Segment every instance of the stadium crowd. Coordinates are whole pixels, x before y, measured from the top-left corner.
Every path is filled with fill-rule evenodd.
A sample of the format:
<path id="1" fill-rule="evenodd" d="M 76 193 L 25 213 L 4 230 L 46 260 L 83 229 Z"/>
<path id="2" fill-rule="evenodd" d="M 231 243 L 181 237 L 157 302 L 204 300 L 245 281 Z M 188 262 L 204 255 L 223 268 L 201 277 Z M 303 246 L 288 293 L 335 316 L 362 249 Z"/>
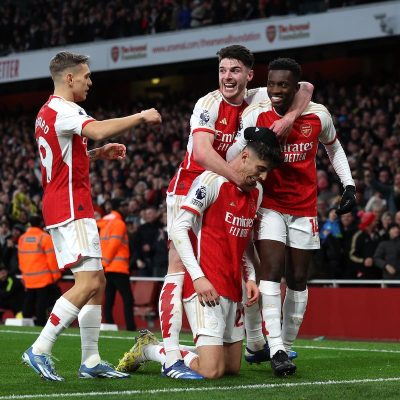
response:
<path id="1" fill-rule="evenodd" d="M 165 0 L 161 1 L 149 0 L 104 0 L 100 1 L 86 0 L 79 1 L 51 0 L 32 0 L 22 1 L 6 0 L 0 4 L 0 56 L 11 53 L 92 41 L 151 34 L 163 32 L 195 28 L 204 26 L 251 20 L 273 16 L 322 12 L 328 9 L 372 2 L 367 0 L 305 0 L 301 1 L 283 0 L 226 0 L 222 1 L 206 0 Z"/>
<path id="2" fill-rule="evenodd" d="M 393 229 L 393 224 L 400 225 L 400 84 L 384 83 L 371 85 L 366 83 L 348 84 L 327 83 L 323 85 L 315 82 L 315 101 L 326 105 L 332 114 L 340 138 L 347 155 L 357 187 L 358 210 L 338 218 L 334 211 L 339 201 L 342 188 L 322 147 L 318 151 L 317 159 L 318 179 L 318 212 L 321 243 L 321 250 L 316 253 L 312 277 L 373 279 L 378 278 L 399 278 L 400 260 L 396 260 L 395 273 L 388 272 L 380 257 L 374 257 L 376 249 L 382 242 L 395 239 L 400 231 Z M 125 134 L 120 140 L 127 148 L 127 157 L 122 163 L 114 161 L 96 161 L 91 167 L 92 197 L 99 217 L 111 211 L 111 198 L 125 199 L 128 204 L 127 223 L 131 253 L 130 263 L 132 274 L 143 276 L 164 276 L 167 267 L 165 194 L 168 183 L 184 156 L 189 130 L 189 120 L 195 99 L 175 95 L 175 102 L 160 101 L 156 106 L 162 115 L 163 123 L 159 129 L 145 126 Z M 1 144 L 0 155 L 2 162 L 0 169 L 0 257 L 12 275 L 18 272 L 17 244 L 19 236 L 27 229 L 29 216 L 41 209 L 40 165 L 32 132 L 34 115 L 13 115 L 9 113 L 0 117 Z M 149 106 L 144 100 L 112 110 L 101 109 L 90 110 L 95 118 L 102 119 L 139 111 Z"/>

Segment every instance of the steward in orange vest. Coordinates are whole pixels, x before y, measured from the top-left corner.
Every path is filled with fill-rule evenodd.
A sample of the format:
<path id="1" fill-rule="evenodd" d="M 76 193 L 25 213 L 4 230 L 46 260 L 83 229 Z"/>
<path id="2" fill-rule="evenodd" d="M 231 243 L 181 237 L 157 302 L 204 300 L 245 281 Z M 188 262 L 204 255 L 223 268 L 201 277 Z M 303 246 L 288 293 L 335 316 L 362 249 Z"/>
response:
<path id="1" fill-rule="evenodd" d="M 107 283 L 105 290 L 104 319 L 106 323 L 114 323 L 112 312 L 116 293 L 118 290 L 123 300 L 124 308 L 124 313 L 127 330 L 136 330 L 133 314 L 133 297 L 129 278 L 130 274 L 129 267 L 129 259 L 130 255 L 127 230 L 123 217 L 126 211 L 126 205 L 128 204 L 121 199 L 112 199 L 112 212 L 96 222 L 99 230 L 102 253 L 102 262 L 104 269 Z"/>
<path id="2" fill-rule="evenodd" d="M 53 307 L 55 302 L 60 294 L 60 290 L 56 282 L 61 278 L 61 273 L 58 267 L 52 241 L 50 235 L 41 229 L 42 223 L 42 219 L 38 216 L 30 216 L 30 226 L 24 234 L 20 236 L 18 243 L 18 259 L 23 281 L 26 291 L 23 312 L 24 317 L 29 317 L 36 316 L 36 325 L 45 326 L 48 317 L 46 312 Z"/>

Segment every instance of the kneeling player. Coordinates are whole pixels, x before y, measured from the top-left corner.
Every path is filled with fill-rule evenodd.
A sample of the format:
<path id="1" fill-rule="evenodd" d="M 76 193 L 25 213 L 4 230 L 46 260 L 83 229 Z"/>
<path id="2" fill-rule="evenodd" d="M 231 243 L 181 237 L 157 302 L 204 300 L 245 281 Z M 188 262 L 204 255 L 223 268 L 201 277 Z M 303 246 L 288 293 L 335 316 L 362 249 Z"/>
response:
<path id="1" fill-rule="evenodd" d="M 195 180 L 183 204 L 172 230 L 172 239 L 186 270 L 184 290 L 184 305 L 197 347 L 198 357 L 189 357 L 186 366 L 196 373 L 207 378 L 218 378 L 226 374 L 237 374 L 240 368 L 242 345 L 244 334 L 242 318 L 242 258 L 251 238 L 253 222 L 262 197 L 262 188 L 258 181 L 265 179 L 269 170 L 280 162 L 280 149 L 275 135 L 271 134 L 270 140 L 265 142 L 249 142 L 246 148 L 229 164 L 244 177 L 247 186 L 242 190 L 222 176 L 206 171 Z M 135 355 L 135 368 L 142 362 L 149 360 L 162 361 L 161 350 L 153 338 L 145 334 L 139 338 L 131 353 Z M 257 301 L 259 295 L 254 273 L 245 271 L 244 275 L 248 276 L 246 287 L 249 305 Z M 163 365 L 162 371 L 163 375 L 178 378 L 183 376 L 171 376 L 168 368 Z"/>

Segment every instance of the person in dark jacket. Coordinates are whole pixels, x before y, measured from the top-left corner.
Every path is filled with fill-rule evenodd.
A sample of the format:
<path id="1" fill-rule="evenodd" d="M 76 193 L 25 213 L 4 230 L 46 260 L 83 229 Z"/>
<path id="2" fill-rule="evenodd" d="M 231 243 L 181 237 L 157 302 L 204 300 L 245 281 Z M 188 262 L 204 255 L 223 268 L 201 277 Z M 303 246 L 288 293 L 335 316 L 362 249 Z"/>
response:
<path id="1" fill-rule="evenodd" d="M 374 264 L 383 271 L 383 279 L 392 280 L 396 280 L 400 279 L 400 227 L 396 224 L 391 224 L 388 229 L 389 235 L 389 240 L 384 241 L 379 244 L 374 254 Z"/>
<path id="2" fill-rule="evenodd" d="M 22 311 L 24 299 L 24 288 L 21 282 L 14 275 L 10 274 L 7 268 L 4 264 L 0 262 L 0 308 L 4 310 L 11 310 L 15 316 L 22 315 Z M 4 313 L 0 310 L 0 322 Z"/>
<path id="3" fill-rule="evenodd" d="M 358 226 L 359 230 L 354 235 L 351 242 L 351 246 L 349 255 L 350 259 L 350 273 L 348 278 L 367 279 L 382 279 L 382 270 L 375 265 L 373 257 L 376 249 L 380 241 L 380 238 L 376 230 L 377 220 L 376 215 L 371 212 L 360 211 L 358 215 L 360 218 L 360 222 Z"/>
<path id="4" fill-rule="evenodd" d="M 137 271 L 137 276 L 153 276 L 153 268 L 154 258 L 160 234 L 160 228 L 162 231 L 162 225 L 159 219 L 159 212 L 155 207 L 151 206 L 144 210 L 144 217 L 145 223 L 139 226 L 135 236 L 134 257 L 136 261 Z"/>

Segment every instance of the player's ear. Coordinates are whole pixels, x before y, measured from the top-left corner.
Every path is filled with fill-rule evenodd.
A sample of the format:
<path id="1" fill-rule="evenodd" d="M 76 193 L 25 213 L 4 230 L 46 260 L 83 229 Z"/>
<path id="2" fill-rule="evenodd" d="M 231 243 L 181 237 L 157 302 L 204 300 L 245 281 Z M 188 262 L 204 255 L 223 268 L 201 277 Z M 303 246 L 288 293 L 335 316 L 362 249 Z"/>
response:
<path id="1" fill-rule="evenodd" d="M 248 161 L 249 156 L 249 152 L 245 147 L 241 153 L 241 159 L 242 163 L 246 163 L 247 159 Z"/>
<path id="2" fill-rule="evenodd" d="M 66 83 L 70 86 L 72 86 L 73 82 L 73 74 L 70 72 L 65 75 L 65 79 Z"/>
<path id="3" fill-rule="evenodd" d="M 248 73 L 247 81 L 249 82 L 253 79 L 254 75 L 254 70 L 250 69 Z"/>

